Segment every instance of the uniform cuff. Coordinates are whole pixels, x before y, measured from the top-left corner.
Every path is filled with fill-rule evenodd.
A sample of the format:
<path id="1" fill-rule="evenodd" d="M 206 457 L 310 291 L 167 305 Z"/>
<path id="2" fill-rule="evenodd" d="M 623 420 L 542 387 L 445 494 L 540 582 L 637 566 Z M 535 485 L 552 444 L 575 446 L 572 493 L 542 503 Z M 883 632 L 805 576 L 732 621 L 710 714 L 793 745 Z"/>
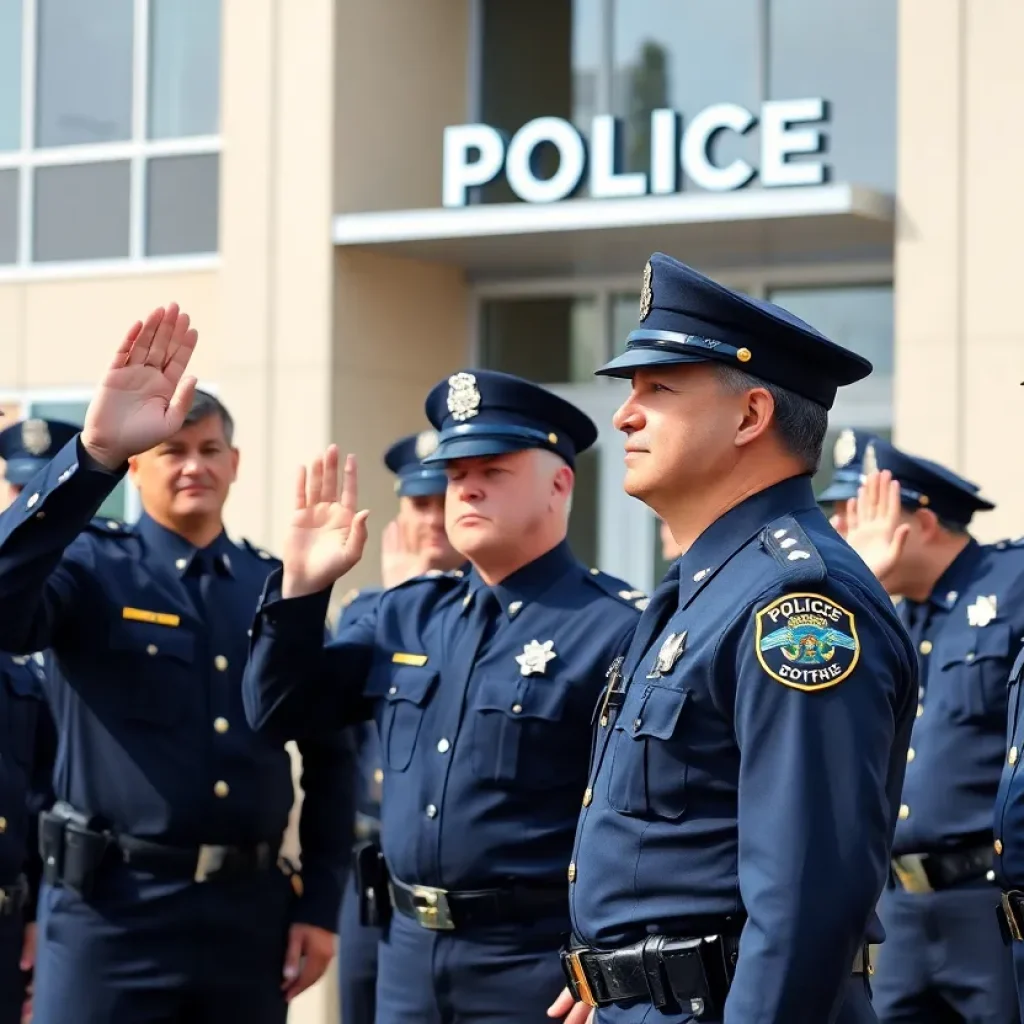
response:
<path id="1" fill-rule="evenodd" d="M 311 637 L 315 635 L 315 647 L 323 646 L 325 624 L 329 607 L 331 587 L 312 594 L 286 599 L 282 597 L 283 569 L 275 568 L 268 576 L 260 603 L 253 638 L 258 634 L 273 637 L 282 631 L 294 636 L 296 631 L 308 632 Z"/>
<path id="2" fill-rule="evenodd" d="M 292 914 L 293 923 L 306 924 L 321 928 L 332 933 L 336 933 L 341 899 L 341 872 L 332 870 L 319 866 L 313 866 L 308 869 L 304 868 L 300 875 L 302 893 L 296 900 Z"/>

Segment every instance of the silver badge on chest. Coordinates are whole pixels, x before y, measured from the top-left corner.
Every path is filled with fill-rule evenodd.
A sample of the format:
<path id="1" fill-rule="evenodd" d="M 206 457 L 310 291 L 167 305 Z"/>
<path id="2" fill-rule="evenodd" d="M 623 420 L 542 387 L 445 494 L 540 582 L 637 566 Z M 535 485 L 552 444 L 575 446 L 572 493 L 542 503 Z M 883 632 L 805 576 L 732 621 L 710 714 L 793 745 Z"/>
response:
<path id="1" fill-rule="evenodd" d="M 665 640 L 658 654 L 652 671 L 648 674 L 647 678 L 658 678 L 670 673 L 685 649 L 687 632 L 672 633 Z"/>
<path id="2" fill-rule="evenodd" d="M 546 665 L 557 656 L 554 647 L 552 639 L 543 643 L 534 640 L 524 645 L 523 653 L 515 657 L 520 667 L 521 675 L 525 676 L 546 674 Z"/>

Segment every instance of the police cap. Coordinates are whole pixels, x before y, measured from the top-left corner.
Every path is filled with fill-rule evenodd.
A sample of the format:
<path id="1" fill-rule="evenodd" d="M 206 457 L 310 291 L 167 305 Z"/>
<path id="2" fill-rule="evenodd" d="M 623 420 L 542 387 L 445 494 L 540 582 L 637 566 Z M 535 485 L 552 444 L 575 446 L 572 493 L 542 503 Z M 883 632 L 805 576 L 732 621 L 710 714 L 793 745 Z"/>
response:
<path id="1" fill-rule="evenodd" d="M 438 436 L 434 430 L 428 430 L 403 437 L 390 446 L 384 456 L 385 466 L 397 476 L 395 490 L 400 497 L 414 497 L 443 494 L 447 487 L 447 477 L 441 467 L 424 465 L 421 460 L 433 453 L 437 446 Z"/>
<path id="2" fill-rule="evenodd" d="M 58 451 L 80 431 L 80 427 L 63 421 L 37 418 L 30 418 L 14 424 L 0 432 L 0 457 L 5 463 L 4 476 L 9 483 L 20 486 L 25 484 L 56 455 Z"/>

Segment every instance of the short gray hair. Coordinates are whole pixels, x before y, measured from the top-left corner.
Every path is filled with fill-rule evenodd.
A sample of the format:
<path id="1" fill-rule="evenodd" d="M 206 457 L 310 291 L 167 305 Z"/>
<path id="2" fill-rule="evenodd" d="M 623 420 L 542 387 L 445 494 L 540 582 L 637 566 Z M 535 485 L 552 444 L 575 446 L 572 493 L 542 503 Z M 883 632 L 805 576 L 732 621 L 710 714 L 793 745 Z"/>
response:
<path id="1" fill-rule="evenodd" d="M 230 447 L 233 443 L 234 423 L 233 418 L 223 403 L 211 394 L 202 390 L 196 389 L 194 393 L 192 404 L 184 422 L 185 426 L 193 425 L 215 415 L 220 417 L 226 442 Z"/>
<path id="2" fill-rule="evenodd" d="M 774 404 L 774 427 L 785 449 L 804 464 L 805 469 L 812 474 L 818 471 L 828 426 L 828 412 L 823 406 L 780 386 L 767 382 L 729 365 L 716 365 L 715 370 L 720 384 L 727 393 L 734 394 L 758 388 L 766 390 L 772 397 Z"/>

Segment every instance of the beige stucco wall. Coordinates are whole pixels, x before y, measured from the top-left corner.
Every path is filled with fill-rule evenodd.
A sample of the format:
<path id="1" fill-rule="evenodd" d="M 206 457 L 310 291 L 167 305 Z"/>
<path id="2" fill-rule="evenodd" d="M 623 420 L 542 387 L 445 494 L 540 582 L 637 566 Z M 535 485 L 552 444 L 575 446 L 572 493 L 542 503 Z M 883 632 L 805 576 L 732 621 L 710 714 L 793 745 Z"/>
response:
<path id="1" fill-rule="evenodd" d="M 981 485 L 999 507 L 978 519 L 976 533 L 984 540 L 1024 534 L 1024 477 L 1012 459 L 1013 441 L 1024 433 L 1024 333 L 1011 301 L 1020 289 L 1020 238 L 1024 229 L 1024 197 L 1013 175 L 1024 157 L 1024 141 L 1005 127 L 1013 124 L 1024 98 L 1024 68 L 1014 43 L 1024 31 L 1024 6 L 1015 0 L 901 0 L 899 66 L 899 224 L 896 248 L 896 442 L 945 463 Z"/>

